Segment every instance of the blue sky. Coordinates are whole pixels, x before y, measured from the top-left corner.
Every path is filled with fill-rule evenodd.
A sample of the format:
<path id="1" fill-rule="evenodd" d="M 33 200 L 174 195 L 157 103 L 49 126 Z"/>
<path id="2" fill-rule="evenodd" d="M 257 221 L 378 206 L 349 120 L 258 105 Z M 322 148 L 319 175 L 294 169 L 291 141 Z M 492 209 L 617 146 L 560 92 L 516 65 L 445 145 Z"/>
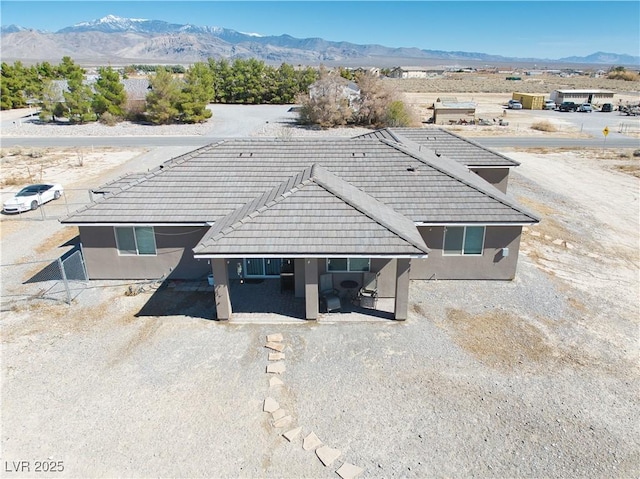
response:
<path id="1" fill-rule="evenodd" d="M 243 32 L 270 35 L 288 34 L 297 38 L 318 37 L 332 41 L 347 41 L 360 44 L 379 44 L 391 47 L 413 47 L 436 50 L 478 52 L 508 56 L 556 59 L 572 55 L 583 56 L 599 51 L 640 56 L 640 2 L 636 0 L 624 1 L 493 1 L 338 1 L 140 1 L 13 1 L 1 0 L 0 7 L 2 25 L 16 24 L 24 27 L 53 31 L 81 22 L 93 20 L 111 14 L 123 17 L 161 20 L 173 23 L 218 26 Z"/>

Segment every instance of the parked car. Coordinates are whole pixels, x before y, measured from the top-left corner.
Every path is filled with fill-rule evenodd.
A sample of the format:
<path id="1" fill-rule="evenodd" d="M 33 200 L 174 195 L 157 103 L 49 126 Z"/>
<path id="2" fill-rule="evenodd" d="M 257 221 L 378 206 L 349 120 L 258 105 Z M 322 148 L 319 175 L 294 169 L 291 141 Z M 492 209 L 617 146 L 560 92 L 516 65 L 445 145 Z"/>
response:
<path id="1" fill-rule="evenodd" d="M 613 110 L 613 105 L 610 103 L 604 103 L 601 108 L 600 111 L 603 112 L 612 112 Z"/>
<path id="2" fill-rule="evenodd" d="M 556 109 L 556 105 L 555 101 L 551 100 L 546 100 L 543 107 L 544 110 L 554 110 Z"/>
<path id="3" fill-rule="evenodd" d="M 30 210 L 35 210 L 41 205 L 53 200 L 60 198 L 63 192 L 63 187 L 59 184 L 36 184 L 23 187 L 15 196 L 4 202 L 2 210 L 6 213 L 18 213 Z"/>
<path id="4" fill-rule="evenodd" d="M 582 112 L 592 112 L 593 110 L 593 108 L 591 104 L 589 103 L 584 103 L 580 105 L 577 111 Z"/>
<path id="5" fill-rule="evenodd" d="M 521 102 L 517 100 L 509 100 L 508 104 L 508 108 L 511 109 L 522 109 L 523 107 Z"/>
<path id="6" fill-rule="evenodd" d="M 566 101 L 568 102 L 562 102 L 559 106 L 559 110 L 563 112 L 576 111 L 579 107 L 576 103 Z"/>

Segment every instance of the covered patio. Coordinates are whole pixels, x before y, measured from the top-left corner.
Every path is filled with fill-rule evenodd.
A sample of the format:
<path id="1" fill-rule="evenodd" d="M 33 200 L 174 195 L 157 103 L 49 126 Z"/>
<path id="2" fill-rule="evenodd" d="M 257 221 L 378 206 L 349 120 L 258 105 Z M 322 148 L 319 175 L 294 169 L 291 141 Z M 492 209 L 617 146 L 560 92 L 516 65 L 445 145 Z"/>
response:
<path id="1" fill-rule="evenodd" d="M 304 318 L 315 320 L 320 316 L 321 293 L 320 282 L 322 276 L 332 272 L 331 263 L 358 264 L 360 269 L 354 270 L 343 266 L 336 275 L 347 279 L 346 275 L 373 273 L 387 286 L 387 294 L 381 297 L 393 298 L 393 319 L 406 320 L 408 313 L 409 273 L 412 258 L 425 258 L 429 251 L 415 225 L 411 220 L 325 169 L 314 164 L 280 185 L 249 202 L 215 223 L 193 250 L 195 259 L 209 259 L 215 281 L 214 293 L 218 319 L 231 320 L 234 307 L 239 307 L 238 300 L 233 297 L 229 274 L 230 266 L 240 259 L 255 258 L 293 258 L 295 262 L 295 297 L 304 298 Z M 359 306 L 350 300 L 341 299 L 340 305 Z M 357 279 L 352 286 L 354 290 L 358 284 Z"/>

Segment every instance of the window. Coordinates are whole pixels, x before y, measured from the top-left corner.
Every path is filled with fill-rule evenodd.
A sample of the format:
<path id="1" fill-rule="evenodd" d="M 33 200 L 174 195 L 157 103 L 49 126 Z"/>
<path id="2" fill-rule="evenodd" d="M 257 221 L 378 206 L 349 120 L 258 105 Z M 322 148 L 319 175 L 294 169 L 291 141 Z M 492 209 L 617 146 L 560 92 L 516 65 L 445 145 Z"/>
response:
<path id="1" fill-rule="evenodd" d="M 244 265 L 245 277 L 260 277 L 279 276 L 281 272 L 281 268 L 282 260 L 278 258 L 250 258 L 244 260 Z"/>
<path id="2" fill-rule="evenodd" d="M 485 226 L 466 226 L 464 227 L 445 227 L 443 253 L 445 255 L 482 255 L 484 242 Z"/>
<path id="3" fill-rule="evenodd" d="M 370 270 L 370 258 L 327 258 L 327 271 L 334 272 L 362 272 Z"/>
<path id="4" fill-rule="evenodd" d="M 115 234 L 118 251 L 120 255 L 155 255 L 156 251 L 155 236 L 153 227 L 115 227 Z"/>

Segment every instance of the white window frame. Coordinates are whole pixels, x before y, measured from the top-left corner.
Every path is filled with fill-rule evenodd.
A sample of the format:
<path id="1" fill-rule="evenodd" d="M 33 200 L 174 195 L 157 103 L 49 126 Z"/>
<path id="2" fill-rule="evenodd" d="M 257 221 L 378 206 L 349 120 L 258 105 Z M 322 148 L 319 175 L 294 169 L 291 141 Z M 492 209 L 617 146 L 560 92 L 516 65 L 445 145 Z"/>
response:
<path id="1" fill-rule="evenodd" d="M 368 261 L 368 266 L 366 270 L 351 270 L 350 265 L 352 259 L 365 259 L 363 258 L 347 258 L 338 257 L 334 258 L 326 258 L 326 272 L 335 273 L 352 273 L 371 272 L 371 258 L 366 258 Z M 333 259 L 347 259 L 347 270 L 334 270 L 330 269 L 330 261 Z"/>
<path id="2" fill-rule="evenodd" d="M 157 246 L 155 238 L 155 230 L 153 226 L 115 226 L 113 227 L 117 250 L 119 256 L 142 256 L 146 257 L 153 256 L 157 256 Z M 139 252 L 138 241 L 136 233 L 136 228 L 150 228 L 152 233 L 153 241 L 153 247 L 154 253 L 142 254 Z M 120 246 L 118 240 L 117 229 L 131 229 L 133 232 L 133 237 L 136 249 L 136 253 L 125 253 L 121 251 Z"/>
<path id="3" fill-rule="evenodd" d="M 484 247 L 486 235 L 486 226 L 474 225 L 470 225 L 466 226 L 455 226 L 445 227 L 443 237 L 442 250 L 443 256 L 483 256 L 484 251 Z M 480 250 L 480 253 L 464 253 L 465 240 L 466 241 L 467 228 L 482 228 L 482 242 Z M 446 237 L 448 228 L 463 228 L 463 232 L 461 248 L 460 252 L 447 252 L 445 249 L 446 241 Z"/>

